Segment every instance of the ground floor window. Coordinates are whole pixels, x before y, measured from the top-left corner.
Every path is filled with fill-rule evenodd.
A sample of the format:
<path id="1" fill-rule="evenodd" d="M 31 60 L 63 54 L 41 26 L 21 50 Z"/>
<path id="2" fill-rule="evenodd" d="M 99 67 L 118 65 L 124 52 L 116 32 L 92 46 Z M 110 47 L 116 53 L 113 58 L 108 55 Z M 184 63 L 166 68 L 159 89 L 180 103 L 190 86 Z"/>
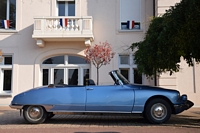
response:
<path id="1" fill-rule="evenodd" d="M 3 59 L 0 63 L 0 93 L 11 93 L 12 87 L 12 56 L 5 55 L 4 54 Z"/>
<path id="2" fill-rule="evenodd" d="M 67 55 L 64 55 L 60 56 L 55 56 L 44 60 L 41 65 L 42 75 L 42 85 L 55 84 L 59 84 L 78 85 L 87 85 L 87 80 L 89 79 L 90 65 L 91 64 L 88 64 L 84 58 L 76 56 Z"/>
<path id="3" fill-rule="evenodd" d="M 140 74 L 138 74 L 137 66 L 134 62 L 133 59 L 133 55 L 131 54 L 129 55 L 119 55 L 119 69 L 122 75 L 130 81 L 131 83 L 142 84 L 142 75 Z"/>

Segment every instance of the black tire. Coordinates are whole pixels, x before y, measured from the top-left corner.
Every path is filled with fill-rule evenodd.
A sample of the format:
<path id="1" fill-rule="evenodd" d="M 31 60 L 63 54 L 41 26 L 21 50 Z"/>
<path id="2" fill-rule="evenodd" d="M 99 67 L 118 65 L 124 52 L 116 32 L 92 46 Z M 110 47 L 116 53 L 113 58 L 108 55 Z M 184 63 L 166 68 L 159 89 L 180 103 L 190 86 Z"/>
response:
<path id="1" fill-rule="evenodd" d="M 47 116 L 47 112 L 46 111 L 43 107 L 39 106 L 28 106 L 24 108 L 23 112 L 23 116 L 26 121 L 32 124 L 38 124 L 42 123 L 46 120 Z"/>
<path id="2" fill-rule="evenodd" d="M 165 122 L 169 120 L 171 116 L 172 111 L 170 106 L 168 102 L 165 100 L 158 98 L 157 99 L 153 99 L 147 103 L 147 106 L 146 104 L 144 115 L 146 119 L 150 122 L 154 124 L 160 124 Z"/>

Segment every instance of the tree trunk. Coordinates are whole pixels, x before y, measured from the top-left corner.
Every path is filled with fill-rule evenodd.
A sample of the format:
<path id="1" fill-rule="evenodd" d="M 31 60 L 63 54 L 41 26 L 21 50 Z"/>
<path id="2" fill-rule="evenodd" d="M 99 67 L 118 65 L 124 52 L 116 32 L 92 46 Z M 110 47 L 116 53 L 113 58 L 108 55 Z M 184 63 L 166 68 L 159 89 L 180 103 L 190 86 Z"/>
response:
<path id="1" fill-rule="evenodd" d="M 155 69 L 154 72 L 155 70 L 154 75 L 154 86 L 157 86 L 157 74 Z"/>
<path id="2" fill-rule="evenodd" d="M 99 85 L 99 68 L 97 66 L 97 85 Z"/>
<path id="3" fill-rule="evenodd" d="M 157 76 L 158 75 L 154 74 L 154 86 L 157 86 Z"/>

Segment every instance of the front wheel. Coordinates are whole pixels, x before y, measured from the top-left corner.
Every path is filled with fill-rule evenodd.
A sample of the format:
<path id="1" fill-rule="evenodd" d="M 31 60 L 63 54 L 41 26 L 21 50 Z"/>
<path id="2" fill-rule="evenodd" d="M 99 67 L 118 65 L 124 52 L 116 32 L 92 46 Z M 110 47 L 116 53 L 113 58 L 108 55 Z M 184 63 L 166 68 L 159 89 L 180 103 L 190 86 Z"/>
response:
<path id="1" fill-rule="evenodd" d="M 25 120 L 30 123 L 34 124 L 38 124 L 42 123 L 46 120 L 47 116 L 46 110 L 42 107 L 40 106 L 28 106 L 24 108 L 23 115 Z"/>
<path id="2" fill-rule="evenodd" d="M 147 120 L 152 123 L 156 124 L 160 124 L 165 122 L 169 120 L 171 116 L 171 108 L 168 102 L 162 99 L 155 99 L 151 100 L 149 103 L 148 101 L 146 108 L 145 106 L 145 110 L 144 114 Z"/>

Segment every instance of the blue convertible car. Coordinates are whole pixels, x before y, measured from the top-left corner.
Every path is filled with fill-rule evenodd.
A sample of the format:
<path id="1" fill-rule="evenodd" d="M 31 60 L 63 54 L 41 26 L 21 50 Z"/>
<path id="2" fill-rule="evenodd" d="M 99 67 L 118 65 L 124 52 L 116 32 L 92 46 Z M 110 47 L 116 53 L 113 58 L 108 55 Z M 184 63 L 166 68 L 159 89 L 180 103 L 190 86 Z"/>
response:
<path id="1" fill-rule="evenodd" d="M 23 109 L 23 115 L 24 119 L 30 123 L 43 123 L 47 119 L 53 117 L 55 112 L 81 112 L 88 113 L 86 112 L 99 113 L 129 113 L 131 114 L 136 113 L 142 114 L 149 122 L 153 123 L 158 124 L 166 122 L 170 118 L 171 114 L 177 114 L 183 111 L 188 109 L 193 106 L 193 102 L 187 100 L 187 96 L 185 95 L 180 96 L 179 91 L 175 90 L 166 89 L 155 87 L 140 85 L 130 84 L 128 80 L 123 77 L 117 70 L 114 70 L 109 73 L 114 81 L 114 85 L 96 86 L 92 80 L 87 81 L 90 85 L 86 86 L 54 85 L 44 86 L 39 88 L 35 88 L 19 94 L 14 97 L 11 103 L 10 107 L 16 109 L 20 109 L 20 113 Z"/>

